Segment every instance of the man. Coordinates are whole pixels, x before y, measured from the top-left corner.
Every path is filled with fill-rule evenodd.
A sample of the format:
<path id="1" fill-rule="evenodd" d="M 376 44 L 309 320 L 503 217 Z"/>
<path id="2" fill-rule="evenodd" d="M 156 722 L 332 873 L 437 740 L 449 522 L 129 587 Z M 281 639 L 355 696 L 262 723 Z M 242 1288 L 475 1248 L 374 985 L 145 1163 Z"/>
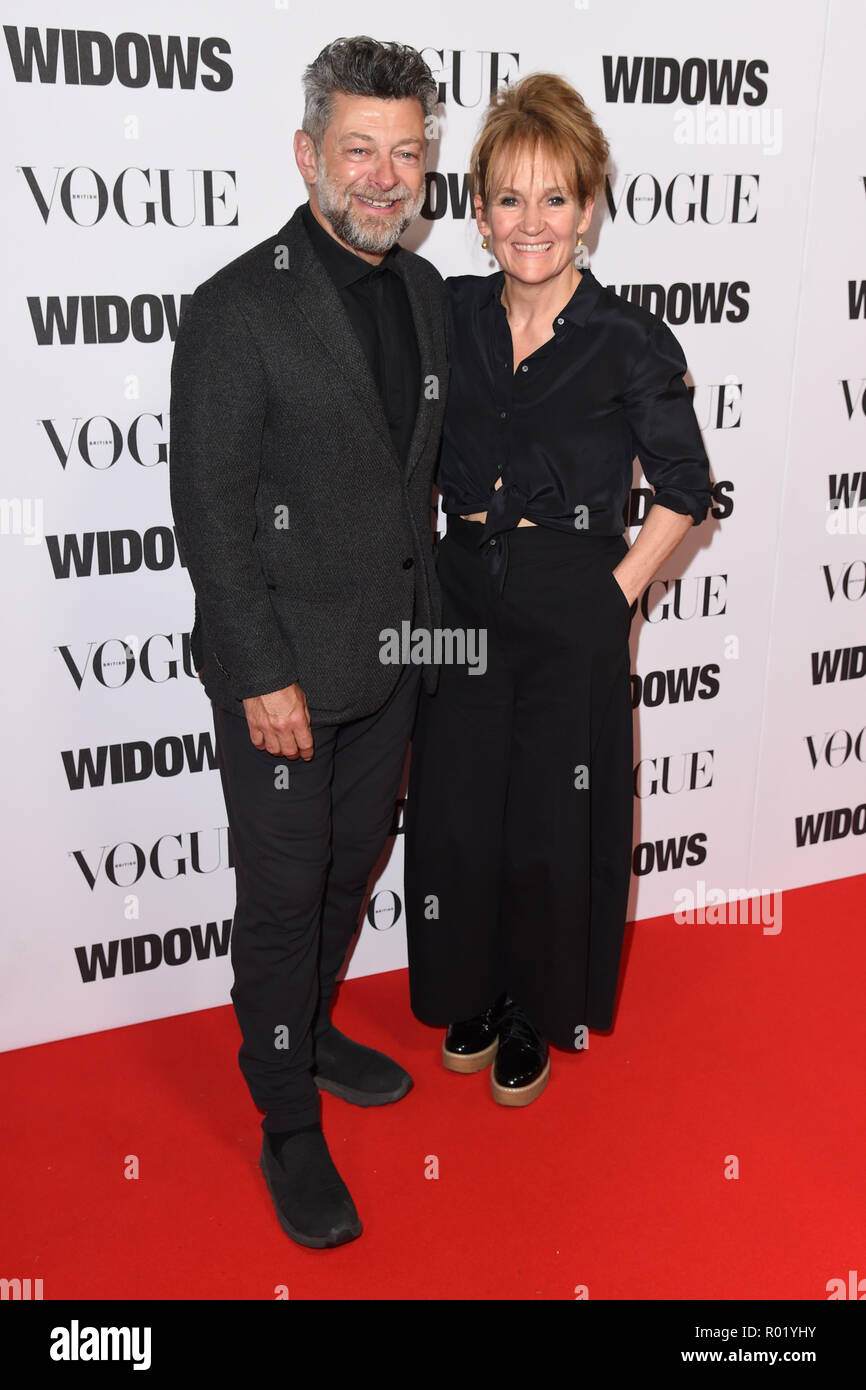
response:
<path id="1" fill-rule="evenodd" d="M 396 245 L 424 202 L 425 123 L 437 100 L 436 83 L 415 49 L 362 37 L 330 43 L 305 73 L 306 112 L 293 149 L 310 198 L 278 232 L 197 287 L 180 325 L 172 367 L 170 492 L 179 541 L 197 597 L 192 652 L 213 707 L 216 741 L 236 868 L 237 902 L 232 932 L 233 1000 L 241 1031 L 240 1066 L 264 1121 L 261 1165 L 283 1229 L 300 1244 L 326 1249 L 357 1237 L 362 1225 L 321 1133 L 319 1088 L 365 1107 L 397 1101 L 412 1087 L 411 1077 L 391 1059 L 343 1036 L 329 1021 L 335 978 L 354 932 L 369 879 L 392 822 L 419 689 L 418 667 L 382 664 L 380 633 L 405 621 L 435 627 L 440 605 L 432 560 L 431 489 L 447 381 L 441 278 L 429 263 Z M 436 668 L 424 667 L 423 680 L 434 688 Z"/>

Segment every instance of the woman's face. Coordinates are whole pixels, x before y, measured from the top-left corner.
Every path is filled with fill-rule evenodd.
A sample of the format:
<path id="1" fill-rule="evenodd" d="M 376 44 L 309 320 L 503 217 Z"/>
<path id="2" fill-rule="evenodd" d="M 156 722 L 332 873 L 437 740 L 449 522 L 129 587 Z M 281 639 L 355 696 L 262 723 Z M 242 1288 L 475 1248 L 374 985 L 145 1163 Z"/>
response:
<path id="1" fill-rule="evenodd" d="M 561 170 L 539 154 L 534 160 L 530 151 L 524 151 L 506 168 L 493 168 L 488 208 L 483 209 L 480 198 L 474 199 L 479 230 L 490 241 L 490 249 L 504 272 L 527 284 L 542 284 L 572 269 L 577 237 L 587 231 L 591 221 L 593 200 L 589 198 L 583 208 L 569 188 Z"/>

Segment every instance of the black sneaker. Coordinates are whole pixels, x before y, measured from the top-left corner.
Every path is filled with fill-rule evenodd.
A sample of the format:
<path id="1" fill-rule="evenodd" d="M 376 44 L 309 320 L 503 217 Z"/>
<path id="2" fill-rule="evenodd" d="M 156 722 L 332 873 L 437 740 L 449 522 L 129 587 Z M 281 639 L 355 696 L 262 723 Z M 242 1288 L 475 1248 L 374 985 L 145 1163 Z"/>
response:
<path id="1" fill-rule="evenodd" d="M 452 1023 L 447 1030 L 442 1050 L 443 1064 L 447 1069 L 465 1074 L 477 1072 L 490 1064 L 496 1054 L 499 1038 L 499 1025 L 508 1001 L 504 993 L 482 1014 L 471 1019 Z"/>
<path id="2" fill-rule="evenodd" d="M 547 1044 L 526 1016 L 517 1006 L 512 1004 L 500 1023 L 498 1051 L 491 1075 L 491 1087 L 494 1100 L 505 1106 L 526 1106 L 536 1099 L 546 1087 L 550 1073 L 550 1062 Z"/>
<path id="3" fill-rule="evenodd" d="M 297 1243 L 312 1248 L 330 1248 L 350 1241 L 361 1234 L 362 1226 L 352 1199 L 331 1158 L 322 1131 L 318 1129 L 299 1132 L 284 1141 L 275 1156 L 268 1135 L 264 1136 L 260 1165 L 282 1229 Z"/>
<path id="4" fill-rule="evenodd" d="M 364 1107 L 377 1106 L 395 1102 L 407 1094 L 414 1084 L 411 1075 L 387 1055 L 352 1040 L 332 1026 L 314 1042 L 315 1057 L 313 1079 L 317 1087 L 356 1105 Z"/>

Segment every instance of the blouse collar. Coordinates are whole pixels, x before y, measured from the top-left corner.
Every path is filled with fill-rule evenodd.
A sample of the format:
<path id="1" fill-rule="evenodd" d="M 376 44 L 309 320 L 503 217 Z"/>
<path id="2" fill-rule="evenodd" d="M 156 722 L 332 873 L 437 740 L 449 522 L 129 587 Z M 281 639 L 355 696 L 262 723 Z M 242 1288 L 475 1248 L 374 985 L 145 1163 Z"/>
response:
<path id="1" fill-rule="evenodd" d="M 572 323 L 581 325 L 587 322 L 597 302 L 603 287 L 588 267 L 581 271 L 582 278 L 567 305 L 562 308 L 557 316 L 557 323 L 560 318 Z M 485 303 L 492 301 L 504 309 L 501 303 L 501 294 L 505 281 L 505 273 L 500 269 L 488 278 L 489 296 L 485 299 Z"/>

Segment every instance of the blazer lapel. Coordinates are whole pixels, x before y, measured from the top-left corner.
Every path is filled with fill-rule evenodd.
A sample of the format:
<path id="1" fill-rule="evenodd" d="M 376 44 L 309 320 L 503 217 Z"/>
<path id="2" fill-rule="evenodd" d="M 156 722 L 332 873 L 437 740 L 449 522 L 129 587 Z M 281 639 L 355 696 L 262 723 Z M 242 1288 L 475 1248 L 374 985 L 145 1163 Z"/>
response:
<path id="1" fill-rule="evenodd" d="M 388 448 L 397 466 L 403 465 L 392 445 L 387 421 L 379 394 L 364 354 L 331 279 L 315 252 L 302 224 L 300 207 L 277 235 L 286 244 L 289 254 L 289 273 L 281 272 L 281 282 L 289 287 L 293 309 L 303 317 L 332 359 L 345 385 L 361 404 L 373 429 L 384 447 Z M 431 325 L 432 307 L 421 293 L 408 256 L 397 254 L 393 263 L 406 288 L 418 342 L 421 380 L 415 423 L 405 470 L 406 478 L 410 476 L 422 455 L 435 413 L 436 396 L 429 398 L 427 383 L 433 378 L 432 384 L 437 393 L 441 384 L 436 376 L 437 363 Z"/>
<path id="2" fill-rule="evenodd" d="M 421 381 L 415 423 L 405 467 L 406 479 L 410 477 L 421 457 L 428 438 L 440 390 L 444 383 L 440 381 L 436 371 L 441 372 L 443 364 L 437 362 L 431 325 L 432 307 L 426 296 L 421 294 L 417 279 L 409 272 L 412 263 L 407 256 L 397 255 L 394 260 L 394 268 L 401 276 L 408 296 L 418 343 Z M 436 395 L 430 396 L 430 390 L 434 390 Z"/>
<path id="3" fill-rule="evenodd" d="M 289 251 L 289 274 L 283 282 L 290 288 L 294 308 L 304 319 L 333 360 L 342 381 L 361 403 L 374 429 L 386 443 L 390 443 L 388 425 L 377 389 L 364 354 L 331 279 L 315 252 L 302 224 L 299 209 L 277 236 L 284 239 Z"/>

